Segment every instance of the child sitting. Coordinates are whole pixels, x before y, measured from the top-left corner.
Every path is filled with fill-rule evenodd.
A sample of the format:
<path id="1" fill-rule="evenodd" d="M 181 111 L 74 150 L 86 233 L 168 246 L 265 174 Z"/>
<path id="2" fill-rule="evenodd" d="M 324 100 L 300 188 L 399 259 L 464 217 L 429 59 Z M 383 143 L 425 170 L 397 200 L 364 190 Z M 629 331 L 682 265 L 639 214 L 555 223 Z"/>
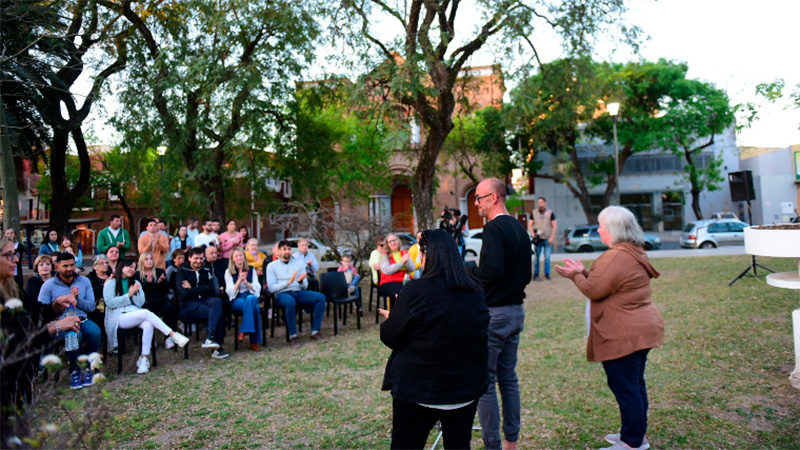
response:
<path id="1" fill-rule="evenodd" d="M 361 278 L 353 264 L 353 257 L 349 254 L 343 254 L 341 264 L 338 269 L 338 272 L 345 272 L 345 278 L 348 284 L 348 295 L 359 295 L 359 291 L 358 284 Z"/>

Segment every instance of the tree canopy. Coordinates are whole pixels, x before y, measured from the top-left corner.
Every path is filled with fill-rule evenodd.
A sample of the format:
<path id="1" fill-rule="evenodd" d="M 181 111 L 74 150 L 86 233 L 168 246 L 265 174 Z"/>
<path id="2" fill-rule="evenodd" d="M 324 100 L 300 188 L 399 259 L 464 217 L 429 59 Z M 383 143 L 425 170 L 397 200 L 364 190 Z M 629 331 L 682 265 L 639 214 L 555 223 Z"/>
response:
<path id="1" fill-rule="evenodd" d="M 424 141 L 419 145 L 405 146 L 415 166 L 412 187 L 419 228 L 431 228 L 434 223 L 432 198 L 435 192 L 437 162 L 443 145 L 453 126 L 453 115 L 460 100 L 456 92 L 456 85 L 474 54 L 490 41 L 505 50 L 511 51 L 527 44 L 535 54 L 535 46 L 529 37 L 539 25 L 549 27 L 562 38 L 567 51 L 578 53 L 590 50 L 593 38 L 610 28 L 626 23 L 621 19 L 625 11 L 623 0 L 590 0 L 553 4 L 543 1 L 504 0 L 493 2 L 479 0 L 468 4 L 455 0 L 427 1 L 419 0 L 388 2 L 381 0 L 343 0 L 333 21 L 340 33 L 358 44 L 355 59 L 361 68 L 365 61 L 372 61 L 371 72 L 360 82 L 369 93 L 363 97 L 377 104 L 376 113 L 379 117 L 388 117 L 388 108 L 394 108 L 394 115 L 418 121 L 424 129 Z M 480 17 L 476 27 L 462 19 L 466 9 Z M 621 26 L 625 38 L 635 39 L 638 29 Z M 398 30 L 393 36 L 389 30 Z"/>
<path id="2" fill-rule="evenodd" d="M 49 171 L 53 200 L 49 203 L 51 227 L 58 230 L 66 229 L 72 209 L 90 185 L 90 161 L 83 126 L 107 79 L 125 67 L 128 28 L 121 24 L 117 13 L 102 8 L 96 0 L 56 0 L 50 2 L 4 1 L 0 31 L 4 48 L 0 72 L 2 77 L 2 97 L 13 130 L 12 143 L 17 154 L 44 160 Z M 79 164 L 79 175 L 74 183 L 70 183 L 67 174 L 67 156 L 70 151 L 77 153 Z M 87 76 L 90 86 L 88 92 L 84 92 L 78 80 Z"/>
<path id="3" fill-rule="evenodd" d="M 137 31 L 131 45 L 131 59 L 126 76 L 118 85 L 122 105 L 113 122 L 124 133 L 123 145 L 128 148 L 165 148 L 164 157 L 159 160 L 161 174 L 160 192 L 178 192 L 182 195 L 181 208 L 204 212 L 208 217 L 225 218 L 227 205 L 251 201 L 233 194 L 238 180 L 252 187 L 256 196 L 268 196 L 264 184 L 276 136 L 290 132 L 288 104 L 293 96 L 293 82 L 313 58 L 312 45 L 318 31 L 313 3 L 282 0 L 237 0 L 215 1 L 206 0 L 138 2 L 102 0 L 107 7 L 120 11 Z M 169 214 L 167 203 L 161 202 L 162 212 Z"/>
<path id="4" fill-rule="evenodd" d="M 734 111 L 725 92 L 708 83 L 686 78 L 688 65 L 666 60 L 623 63 L 598 63 L 586 58 L 573 58 L 542 65 L 541 71 L 528 79 L 513 92 L 509 120 L 517 126 L 526 145 L 523 149 L 527 162 L 527 169 L 537 177 L 550 178 L 567 186 L 576 198 L 580 200 L 588 221 L 596 222 L 589 200 L 589 189 L 605 182 L 606 186 L 600 209 L 609 205 L 618 182 L 615 175 L 613 155 L 599 151 L 593 156 L 583 171 L 581 164 L 577 144 L 612 143 L 612 119 L 605 106 L 612 101 L 621 103 L 618 119 L 619 161 L 620 172 L 634 153 L 659 150 L 673 153 L 681 158 L 684 176 L 692 196 L 692 207 L 699 219 L 702 215 L 699 204 L 700 191 L 716 189 L 721 181 L 719 158 L 712 158 L 708 164 L 700 164 L 698 155 L 714 143 L 714 138 L 734 123 Z M 553 153 L 555 162 L 548 173 L 538 173 L 542 166 L 536 155 L 542 152 Z"/>

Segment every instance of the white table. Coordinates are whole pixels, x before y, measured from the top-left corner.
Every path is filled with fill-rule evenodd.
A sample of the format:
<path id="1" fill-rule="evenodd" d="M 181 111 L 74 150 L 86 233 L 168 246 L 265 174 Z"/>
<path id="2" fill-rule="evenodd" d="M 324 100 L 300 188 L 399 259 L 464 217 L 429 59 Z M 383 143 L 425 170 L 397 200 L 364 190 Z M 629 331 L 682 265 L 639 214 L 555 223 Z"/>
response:
<path id="1" fill-rule="evenodd" d="M 792 314 L 793 319 L 794 341 L 796 366 L 790 377 L 790 382 L 795 388 L 800 389 L 800 309 L 795 309 Z M 800 290 L 800 273 L 796 272 L 791 272 L 775 273 L 767 276 L 767 284 L 784 289 Z"/>

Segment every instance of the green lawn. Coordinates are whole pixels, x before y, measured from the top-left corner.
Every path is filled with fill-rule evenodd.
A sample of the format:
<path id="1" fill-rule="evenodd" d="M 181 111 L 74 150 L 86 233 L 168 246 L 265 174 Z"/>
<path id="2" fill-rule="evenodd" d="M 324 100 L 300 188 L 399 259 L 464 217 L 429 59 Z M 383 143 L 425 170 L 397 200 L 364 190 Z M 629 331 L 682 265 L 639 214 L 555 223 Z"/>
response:
<path id="1" fill-rule="evenodd" d="M 212 360 L 193 339 L 189 362 L 171 352 L 159 351 L 159 366 L 144 376 L 135 374 L 135 354 L 126 354 L 126 372 L 116 377 L 116 360 L 107 361 L 109 399 L 103 401 L 94 388 L 71 392 L 62 378 L 57 395 L 39 399 L 37 420 L 54 421 L 66 430 L 65 416 L 53 414 L 59 401 L 68 400 L 109 407 L 110 417 L 94 429 L 94 445 L 113 448 L 388 448 L 391 425 L 391 398 L 380 387 L 388 350 L 380 343 L 373 316 L 367 315 L 360 333 L 352 322 L 327 344 L 308 343 L 308 328 L 300 339 L 307 344 L 296 352 L 285 344 L 282 328 L 260 354 L 241 349 L 225 361 Z M 670 258 L 652 260 L 663 276 L 653 283 L 654 296 L 666 322 L 666 345 L 651 352 L 646 376 L 651 400 L 649 437 L 654 449 L 800 449 L 800 392 L 791 387 L 787 378 L 794 366 L 791 311 L 800 307 L 800 294 L 766 285 L 764 278 L 746 277 L 730 288 L 727 283 L 747 265 L 750 256 Z M 603 446 L 603 434 L 618 431 L 619 422 L 616 404 L 606 385 L 601 365 L 585 361 L 584 299 L 569 281 L 561 279 L 528 285 L 527 320 L 520 347 L 518 372 L 521 382 L 523 417 L 519 447 L 533 449 L 593 449 Z M 797 270 L 796 260 L 763 258 L 762 263 L 783 271 Z M 478 433 L 474 434 L 473 448 L 483 448 Z M 325 320 L 324 331 L 332 335 L 330 318 Z"/>

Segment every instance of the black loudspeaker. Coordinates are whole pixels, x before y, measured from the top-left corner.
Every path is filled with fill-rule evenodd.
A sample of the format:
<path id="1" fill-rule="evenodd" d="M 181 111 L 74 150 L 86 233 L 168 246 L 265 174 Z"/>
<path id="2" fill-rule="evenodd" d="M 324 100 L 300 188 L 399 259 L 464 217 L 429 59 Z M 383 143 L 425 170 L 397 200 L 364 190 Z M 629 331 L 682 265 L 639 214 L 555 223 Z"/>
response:
<path id="1" fill-rule="evenodd" d="M 756 199 L 752 176 L 752 172 L 749 170 L 744 170 L 746 171 L 730 172 L 728 175 L 730 189 L 732 201 L 736 202 L 741 201 L 747 201 Z"/>

